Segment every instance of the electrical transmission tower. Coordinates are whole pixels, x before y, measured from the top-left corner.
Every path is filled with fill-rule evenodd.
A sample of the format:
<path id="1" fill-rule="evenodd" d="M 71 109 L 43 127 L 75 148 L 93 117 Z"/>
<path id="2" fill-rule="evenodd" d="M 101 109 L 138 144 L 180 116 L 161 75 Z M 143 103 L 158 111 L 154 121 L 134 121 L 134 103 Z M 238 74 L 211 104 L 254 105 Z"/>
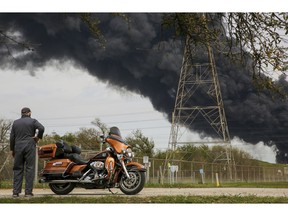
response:
<path id="1" fill-rule="evenodd" d="M 212 48 L 209 43 L 204 47 L 195 47 L 188 37 L 185 42 L 184 53 L 178 87 L 172 119 L 171 130 L 165 164 L 172 162 L 173 164 L 174 154 L 177 146 L 185 144 L 211 144 L 224 145 L 226 152 L 221 155 L 222 159 L 227 162 L 230 179 L 232 179 L 232 171 L 231 167 L 232 161 L 230 137 L 229 134 L 219 82 Z M 199 48 L 202 48 L 201 54 L 200 55 Z M 210 137 L 205 136 L 209 133 Z M 196 132 L 194 135 L 192 131 Z M 197 56 L 198 54 L 202 57 Z"/>

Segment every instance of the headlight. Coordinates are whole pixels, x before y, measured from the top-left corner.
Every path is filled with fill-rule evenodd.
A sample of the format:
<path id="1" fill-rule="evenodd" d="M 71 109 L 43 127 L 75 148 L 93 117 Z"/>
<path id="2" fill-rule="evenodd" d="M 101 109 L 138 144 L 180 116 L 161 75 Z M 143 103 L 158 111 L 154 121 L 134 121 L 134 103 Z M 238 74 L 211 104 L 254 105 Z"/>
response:
<path id="1" fill-rule="evenodd" d="M 124 156 L 127 158 L 133 159 L 132 158 L 134 157 L 134 153 L 131 148 L 127 148 L 127 149 L 123 151 Z"/>

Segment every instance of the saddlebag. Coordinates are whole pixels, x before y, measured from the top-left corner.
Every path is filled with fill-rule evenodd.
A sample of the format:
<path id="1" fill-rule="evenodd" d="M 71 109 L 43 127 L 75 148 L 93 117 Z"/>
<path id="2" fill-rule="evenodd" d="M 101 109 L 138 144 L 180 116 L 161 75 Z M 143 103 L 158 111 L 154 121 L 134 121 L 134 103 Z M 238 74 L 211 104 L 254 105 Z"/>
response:
<path id="1" fill-rule="evenodd" d="M 47 176 L 47 175 L 55 177 L 62 176 L 66 176 L 64 175 L 68 174 L 71 169 L 75 164 L 75 163 L 68 159 L 53 159 L 46 163 L 45 167 L 41 174 L 43 175 L 41 176 Z"/>
<path id="2" fill-rule="evenodd" d="M 52 158 L 56 156 L 57 147 L 56 144 L 45 144 L 47 145 L 39 146 L 38 150 L 38 154 L 39 158 Z"/>

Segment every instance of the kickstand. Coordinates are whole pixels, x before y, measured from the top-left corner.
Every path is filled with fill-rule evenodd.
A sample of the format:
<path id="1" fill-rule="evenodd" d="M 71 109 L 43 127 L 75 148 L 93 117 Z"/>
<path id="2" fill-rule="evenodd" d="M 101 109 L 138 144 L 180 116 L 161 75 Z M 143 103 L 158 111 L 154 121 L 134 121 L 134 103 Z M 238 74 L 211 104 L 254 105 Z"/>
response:
<path id="1" fill-rule="evenodd" d="M 115 193 L 112 191 L 110 190 L 112 189 L 108 188 L 109 192 L 110 192 L 114 195 L 118 193 L 117 192 Z"/>

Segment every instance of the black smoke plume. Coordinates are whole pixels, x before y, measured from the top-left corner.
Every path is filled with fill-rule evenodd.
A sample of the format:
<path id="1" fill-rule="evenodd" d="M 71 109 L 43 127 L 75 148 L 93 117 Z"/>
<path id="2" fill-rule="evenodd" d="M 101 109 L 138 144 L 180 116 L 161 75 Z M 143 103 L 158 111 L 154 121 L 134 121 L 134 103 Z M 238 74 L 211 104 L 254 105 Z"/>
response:
<path id="1" fill-rule="evenodd" d="M 101 80 L 116 86 L 123 87 L 128 90 L 149 98 L 155 109 L 166 114 L 170 121 L 174 105 L 183 53 L 183 46 L 180 40 L 173 40 L 169 33 L 161 31 L 161 14 L 153 13 L 134 13 L 128 14 L 131 19 L 128 23 L 121 17 L 103 13 L 96 14 L 101 22 L 100 27 L 106 41 L 105 48 L 100 45 L 96 39 L 92 37 L 86 25 L 81 22 L 76 14 L 38 14 L 2 13 L 0 17 L 0 30 L 36 45 L 34 52 L 23 52 L 17 47 L 10 45 L 0 47 L 1 67 L 4 68 L 8 62 L 17 68 L 23 68 L 29 64 L 36 68 L 44 65 L 50 60 L 73 60 L 75 64 L 87 69 L 89 73 Z M 276 145 L 278 152 L 276 160 L 280 163 L 287 163 L 288 144 L 287 140 L 288 112 L 288 101 L 274 100 L 268 92 L 259 92 L 253 87 L 251 75 L 247 69 L 233 64 L 221 54 L 216 56 L 216 61 L 228 125 L 231 138 L 236 136 L 245 141 L 254 144 L 262 141 L 267 145 Z M 288 85 L 283 75 L 278 81 L 287 91 Z M 193 130 L 210 135 L 210 131 L 194 127 Z M 14 53 L 20 53 L 15 60 L 10 57 Z"/>

